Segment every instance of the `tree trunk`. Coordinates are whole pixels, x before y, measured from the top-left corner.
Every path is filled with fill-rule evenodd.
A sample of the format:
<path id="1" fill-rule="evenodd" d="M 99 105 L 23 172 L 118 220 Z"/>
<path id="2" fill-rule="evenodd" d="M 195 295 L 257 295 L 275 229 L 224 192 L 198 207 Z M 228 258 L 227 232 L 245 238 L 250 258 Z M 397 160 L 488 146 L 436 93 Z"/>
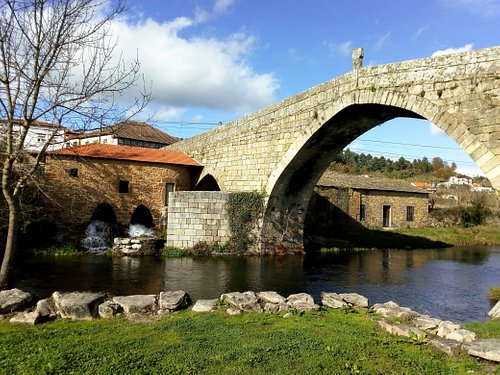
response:
<path id="1" fill-rule="evenodd" d="M 4 193 L 9 210 L 9 214 L 8 229 L 5 248 L 2 263 L 0 270 L 0 290 L 5 289 L 7 286 L 10 268 L 16 246 L 17 235 L 18 227 L 18 221 L 19 205 L 15 197 L 14 198 L 12 195 Z"/>

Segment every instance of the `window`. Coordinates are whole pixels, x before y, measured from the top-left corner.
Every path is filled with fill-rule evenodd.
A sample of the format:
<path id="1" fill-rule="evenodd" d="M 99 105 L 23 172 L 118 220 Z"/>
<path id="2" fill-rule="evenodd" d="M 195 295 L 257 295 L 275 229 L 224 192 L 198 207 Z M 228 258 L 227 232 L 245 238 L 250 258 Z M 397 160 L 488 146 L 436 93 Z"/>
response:
<path id="1" fill-rule="evenodd" d="M 108 140 L 107 139 L 103 139 L 102 142 L 103 144 L 107 144 L 108 142 Z"/>
<path id="2" fill-rule="evenodd" d="M 175 184 L 171 183 L 166 183 L 165 186 L 165 201 L 164 205 L 167 206 L 168 206 L 168 199 L 169 193 L 174 192 Z"/>
<path id="3" fill-rule="evenodd" d="M 129 193 L 129 181 L 124 180 L 120 180 L 119 183 L 119 193 Z"/>
<path id="4" fill-rule="evenodd" d="M 391 227 L 391 206 L 389 205 L 383 205 L 382 209 L 383 213 L 383 227 L 387 227 L 387 228 Z"/>
<path id="5" fill-rule="evenodd" d="M 411 222 L 414 221 L 414 206 L 407 206 L 406 209 L 406 221 L 407 221 Z"/>
<path id="6" fill-rule="evenodd" d="M 366 210 L 365 205 L 366 204 L 362 203 L 360 205 L 360 221 L 365 221 L 366 219 Z"/>
<path id="7" fill-rule="evenodd" d="M 78 169 L 76 168 L 72 168 L 68 170 L 68 173 L 70 177 L 78 177 Z"/>

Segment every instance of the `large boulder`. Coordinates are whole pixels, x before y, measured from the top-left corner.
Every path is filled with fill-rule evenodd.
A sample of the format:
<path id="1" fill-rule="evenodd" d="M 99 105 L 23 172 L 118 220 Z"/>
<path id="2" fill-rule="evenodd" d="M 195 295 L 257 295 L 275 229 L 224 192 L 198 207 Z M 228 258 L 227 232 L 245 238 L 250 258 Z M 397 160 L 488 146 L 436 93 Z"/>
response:
<path id="1" fill-rule="evenodd" d="M 277 293 L 273 291 L 266 291 L 257 293 L 257 297 L 263 306 L 265 312 L 272 313 L 278 313 L 287 309 L 286 298 Z"/>
<path id="2" fill-rule="evenodd" d="M 475 333 L 465 329 L 460 329 L 450 332 L 446 337 L 446 339 L 449 339 L 454 340 L 461 343 L 466 344 L 470 343 L 476 340 L 476 335 Z"/>
<path id="3" fill-rule="evenodd" d="M 247 312 L 262 312 L 262 308 L 259 303 L 257 297 L 255 293 L 251 291 L 248 291 L 243 293 L 239 292 L 234 292 L 222 294 L 220 297 L 221 302 L 229 304 L 229 306 Z"/>
<path id="4" fill-rule="evenodd" d="M 257 296 L 261 302 L 266 303 L 275 304 L 277 305 L 286 303 L 286 298 L 282 296 L 276 292 L 272 291 L 262 291 L 264 292 L 259 292 L 258 291 Z"/>
<path id="5" fill-rule="evenodd" d="M 390 301 L 382 304 L 376 304 L 372 306 L 372 310 L 386 318 L 397 318 L 403 320 L 410 321 L 420 316 L 419 314 L 409 308 L 399 306 L 396 302 Z"/>
<path id="6" fill-rule="evenodd" d="M 118 303 L 122 308 L 126 315 L 135 314 L 154 313 L 157 309 L 157 303 L 155 295 L 132 295 L 128 296 L 118 296 L 113 298 L 113 302 Z"/>
<path id="7" fill-rule="evenodd" d="M 43 299 L 37 302 L 35 310 L 30 312 L 20 312 L 10 319 L 10 322 L 14 324 L 23 324 L 34 325 L 48 321 L 53 320 L 57 318 L 57 312 L 53 303 L 52 299 L 48 298 L 47 299 Z"/>
<path id="8" fill-rule="evenodd" d="M 61 293 L 56 291 L 52 295 L 52 299 L 59 315 L 63 318 L 67 318 L 73 320 L 91 320 L 98 317 L 98 307 L 106 298 L 104 294 L 100 293 L 79 292 Z"/>
<path id="9" fill-rule="evenodd" d="M 100 318 L 111 318 L 117 315 L 123 311 L 123 309 L 118 303 L 111 301 L 105 301 L 104 303 L 100 304 L 98 309 L 99 313 Z"/>
<path id="10" fill-rule="evenodd" d="M 193 312 L 209 312 L 214 310 L 217 304 L 218 300 L 219 299 L 210 299 L 208 300 L 197 300 L 192 309 Z"/>
<path id="11" fill-rule="evenodd" d="M 189 295 L 185 292 L 180 290 L 178 291 L 168 291 L 160 293 L 159 302 L 159 308 L 162 310 L 175 311 L 180 309 L 185 308 L 189 305 L 191 301 Z"/>
<path id="12" fill-rule="evenodd" d="M 299 293 L 297 294 L 293 294 L 287 297 L 287 305 L 291 308 L 303 312 L 314 310 L 317 310 L 321 307 L 315 303 L 313 298 L 310 294 L 304 293 Z"/>
<path id="13" fill-rule="evenodd" d="M 498 301 L 494 307 L 488 312 L 488 316 L 492 319 L 499 319 L 500 317 L 500 301 Z"/>
<path id="14" fill-rule="evenodd" d="M 347 302 L 342 299 L 339 294 L 331 292 L 322 292 L 321 297 L 321 301 L 322 305 L 330 308 L 337 309 L 343 308 L 348 306 Z"/>
<path id="15" fill-rule="evenodd" d="M 0 291 L 0 314 L 14 312 L 19 310 L 27 306 L 32 299 L 32 295 L 19 289 L 15 288 L 13 289 Z"/>
<path id="16" fill-rule="evenodd" d="M 359 294 L 355 293 L 341 293 L 343 294 L 339 294 L 342 299 L 349 304 L 349 306 L 357 308 L 367 308 L 368 306 L 368 302 L 369 302 L 367 298 Z"/>
<path id="17" fill-rule="evenodd" d="M 500 362 L 500 339 L 481 339 L 464 346 L 470 355 L 485 359 L 491 361 Z"/>

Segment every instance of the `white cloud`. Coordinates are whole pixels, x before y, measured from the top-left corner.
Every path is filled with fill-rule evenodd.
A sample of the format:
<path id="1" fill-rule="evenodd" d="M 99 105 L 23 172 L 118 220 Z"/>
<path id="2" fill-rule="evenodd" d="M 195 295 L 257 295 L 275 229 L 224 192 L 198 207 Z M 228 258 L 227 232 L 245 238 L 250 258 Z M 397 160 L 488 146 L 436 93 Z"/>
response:
<path id="1" fill-rule="evenodd" d="M 441 3 L 446 7 L 450 9 L 457 9 L 468 13 L 474 15 L 476 15 L 488 18 L 493 18 L 500 15 L 500 0 L 441 0 Z"/>
<path id="2" fill-rule="evenodd" d="M 446 133 L 434 124 L 430 122 L 429 123 L 429 129 L 431 136 L 447 135 L 446 134 Z"/>
<path id="3" fill-rule="evenodd" d="M 383 35 L 378 38 L 375 44 L 375 49 L 379 50 L 383 48 L 389 40 L 391 34 L 392 33 L 388 32 L 387 33 Z"/>
<path id="4" fill-rule="evenodd" d="M 413 40 L 417 40 L 428 28 L 429 30 L 429 25 L 425 25 L 417 29 L 417 30 L 412 38 Z"/>
<path id="5" fill-rule="evenodd" d="M 213 8 L 214 12 L 219 13 L 219 14 L 227 12 L 231 6 L 235 4 L 237 0 L 215 0 L 214 6 Z"/>
<path id="6" fill-rule="evenodd" d="M 353 44 L 351 40 L 348 40 L 341 43 L 324 42 L 324 44 L 331 52 L 336 53 L 340 53 L 341 55 L 345 57 L 349 56 L 352 52 L 353 48 Z"/>
<path id="7" fill-rule="evenodd" d="M 247 61 L 255 44 L 255 37 L 242 33 L 235 33 L 222 38 L 210 38 L 201 36 L 188 38 L 181 36 L 182 32 L 210 17 L 214 14 L 197 9 L 194 18 L 181 17 L 162 23 L 148 19 L 133 23 L 129 20 L 113 23 L 113 32 L 119 36 L 117 51 L 123 51 L 124 61 L 130 61 L 138 56 L 146 84 L 152 81 L 152 103 L 165 118 L 173 108 L 195 107 L 233 111 L 252 111 L 274 102 L 278 83 L 273 73 L 257 73 Z M 236 1 L 232 0 L 220 0 L 215 3 L 213 12 L 225 11 Z M 127 96 L 134 96 L 130 91 Z"/>
<path id="8" fill-rule="evenodd" d="M 469 43 L 462 47 L 456 48 L 449 48 L 442 50 L 438 50 L 433 53 L 432 56 L 433 57 L 447 54 L 464 52 L 471 51 L 473 47 L 473 43 Z"/>

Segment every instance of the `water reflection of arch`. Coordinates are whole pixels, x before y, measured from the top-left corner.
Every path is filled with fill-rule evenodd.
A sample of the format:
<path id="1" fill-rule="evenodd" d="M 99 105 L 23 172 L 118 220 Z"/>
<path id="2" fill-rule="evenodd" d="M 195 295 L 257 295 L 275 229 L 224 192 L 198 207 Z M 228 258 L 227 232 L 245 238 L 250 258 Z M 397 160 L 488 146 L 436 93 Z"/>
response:
<path id="1" fill-rule="evenodd" d="M 90 222 L 91 221 L 98 220 L 106 222 L 112 224 L 116 224 L 117 222 L 117 218 L 115 212 L 113 208 L 110 204 L 106 203 L 100 203 L 95 209 L 92 214 Z"/>
<path id="2" fill-rule="evenodd" d="M 142 225 L 148 228 L 150 228 L 154 227 L 154 222 L 153 217 L 149 208 L 148 208 L 142 204 L 139 204 L 135 209 L 132 214 L 130 219 L 130 223 L 131 225 L 138 224 Z"/>

